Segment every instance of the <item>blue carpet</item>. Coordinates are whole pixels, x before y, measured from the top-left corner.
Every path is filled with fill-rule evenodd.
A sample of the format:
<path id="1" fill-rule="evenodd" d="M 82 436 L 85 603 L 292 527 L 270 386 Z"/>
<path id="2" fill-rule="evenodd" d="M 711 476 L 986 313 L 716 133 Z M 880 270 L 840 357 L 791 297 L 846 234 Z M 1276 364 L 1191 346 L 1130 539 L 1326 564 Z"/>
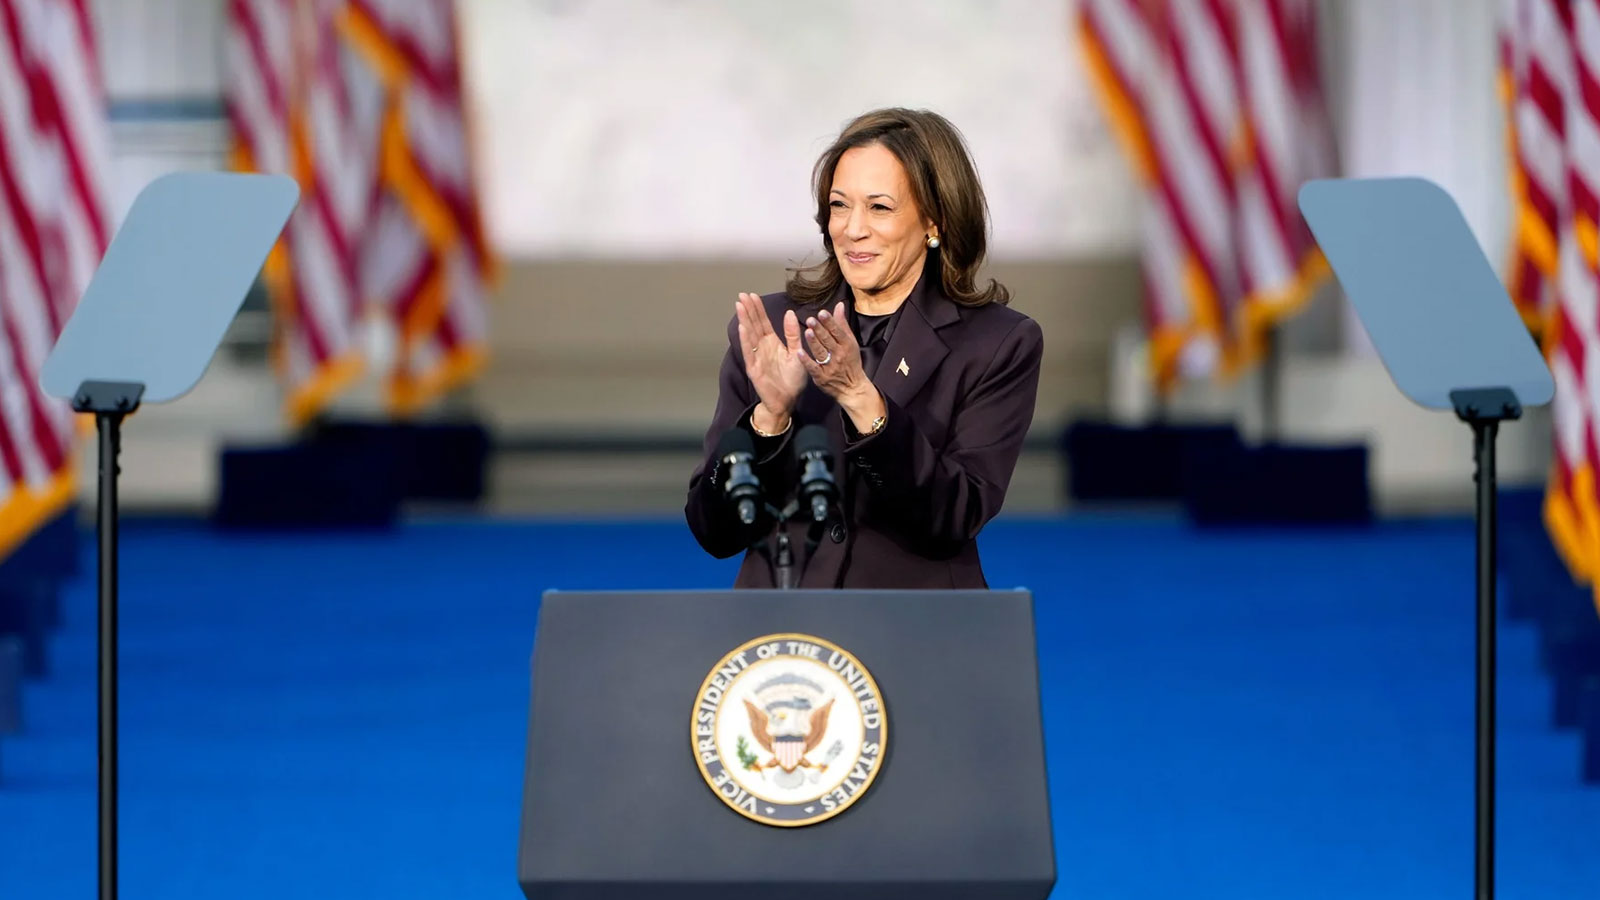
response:
<path id="1" fill-rule="evenodd" d="M 992 584 L 1036 591 L 1061 898 L 1461 898 L 1472 891 L 1473 533 L 1469 522 L 1394 523 L 1369 530 L 1201 533 L 1159 521 L 1019 519 L 997 521 L 983 540 Z M 706 558 L 678 522 L 558 524 L 472 521 L 411 525 L 396 533 L 226 537 L 193 525 L 132 522 L 124 528 L 122 560 L 122 895 L 131 898 L 513 898 L 529 654 L 540 589 L 725 587 L 736 564 Z M 0 802 L 0 898 L 93 897 L 95 880 L 94 591 L 92 562 L 65 598 L 64 625 L 52 643 L 54 676 L 27 688 L 28 734 L 6 742 Z M 1589 897 L 1600 883 L 1600 792 L 1577 784 L 1577 736 L 1547 728 L 1548 685 L 1538 671 L 1531 628 L 1502 628 L 1499 889 L 1508 897 Z M 630 566 L 603 563 L 619 550 L 634 554 Z"/>

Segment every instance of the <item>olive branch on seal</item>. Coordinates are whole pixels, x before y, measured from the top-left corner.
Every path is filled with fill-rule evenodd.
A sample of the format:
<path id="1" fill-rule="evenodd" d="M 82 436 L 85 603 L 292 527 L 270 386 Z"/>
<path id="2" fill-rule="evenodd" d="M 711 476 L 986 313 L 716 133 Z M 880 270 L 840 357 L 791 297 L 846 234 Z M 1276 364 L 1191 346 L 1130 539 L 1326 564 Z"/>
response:
<path id="1" fill-rule="evenodd" d="M 740 735 L 737 739 L 736 748 L 741 763 L 746 770 L 754 771 L 764 779 L 764 775 L 758 763 L 758 757 L 749 750 L 749 746 L 744 736 Z"/>

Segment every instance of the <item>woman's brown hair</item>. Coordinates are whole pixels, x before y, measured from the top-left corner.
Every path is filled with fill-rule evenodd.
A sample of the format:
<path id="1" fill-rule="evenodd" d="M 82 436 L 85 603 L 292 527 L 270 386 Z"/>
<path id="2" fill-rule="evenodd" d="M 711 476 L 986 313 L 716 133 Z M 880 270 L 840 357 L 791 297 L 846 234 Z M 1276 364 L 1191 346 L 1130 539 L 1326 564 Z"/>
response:
<path id="1" fill-rule="evenodd" d="M 865 113 L 850 123 L 817 161 L 812 175 L 817 204 L 817 220 L 827 257 L 817 265 L 794 271 L 786 289 L 797 305 L 825 303 L 837 293 L 843 278 L 828 228 L 830 217 L 829 199 L 835 168 L 846 150 L 879 143 L 894 154 L 906 171 L 918 210 L 935 224 L 940 246 L 928 252 L 937 259 L 944 294 L 965 307 L 1009 302 L 1009 291 L 991 278 L 988 287 L 978 288 L 976 278 L 986 253 L 988 210 L 983 190 L 961 133 L 943 117 L 930 111 L 889 108 Z"/>

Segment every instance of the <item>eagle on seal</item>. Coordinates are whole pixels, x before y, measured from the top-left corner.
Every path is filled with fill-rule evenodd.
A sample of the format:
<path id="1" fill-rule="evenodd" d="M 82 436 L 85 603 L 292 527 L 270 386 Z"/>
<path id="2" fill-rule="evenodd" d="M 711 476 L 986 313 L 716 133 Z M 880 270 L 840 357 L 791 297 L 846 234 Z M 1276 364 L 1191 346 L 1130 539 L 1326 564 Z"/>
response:
<path id="1" fill-rule="evenodd" d="M 811 762 L 804 757 L 818 746 L 825 736 L 833 702 L 833 698 L 824 699 L 824 692 L 820 685 L 802 675 L 788 673 L 769 678 L 753 691 L 756 701 L 744 700 L 755 739 L 773 758 L 762 764 L 761 768 L 778 767 L 791 775 L 798 767 L 825 769 L 826 765 Z"/>

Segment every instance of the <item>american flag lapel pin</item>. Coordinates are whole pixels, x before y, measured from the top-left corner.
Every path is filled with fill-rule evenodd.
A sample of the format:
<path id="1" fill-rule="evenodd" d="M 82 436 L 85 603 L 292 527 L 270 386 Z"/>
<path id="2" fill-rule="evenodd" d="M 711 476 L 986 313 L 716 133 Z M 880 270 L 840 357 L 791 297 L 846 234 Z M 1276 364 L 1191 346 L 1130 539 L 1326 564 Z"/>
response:
<path id="1" fill-rule="evenodd" d="M 896 371 L 903 376 L 909 376 L 909 367 L 904 357 L 902 357 L 897 367 Z"/>

